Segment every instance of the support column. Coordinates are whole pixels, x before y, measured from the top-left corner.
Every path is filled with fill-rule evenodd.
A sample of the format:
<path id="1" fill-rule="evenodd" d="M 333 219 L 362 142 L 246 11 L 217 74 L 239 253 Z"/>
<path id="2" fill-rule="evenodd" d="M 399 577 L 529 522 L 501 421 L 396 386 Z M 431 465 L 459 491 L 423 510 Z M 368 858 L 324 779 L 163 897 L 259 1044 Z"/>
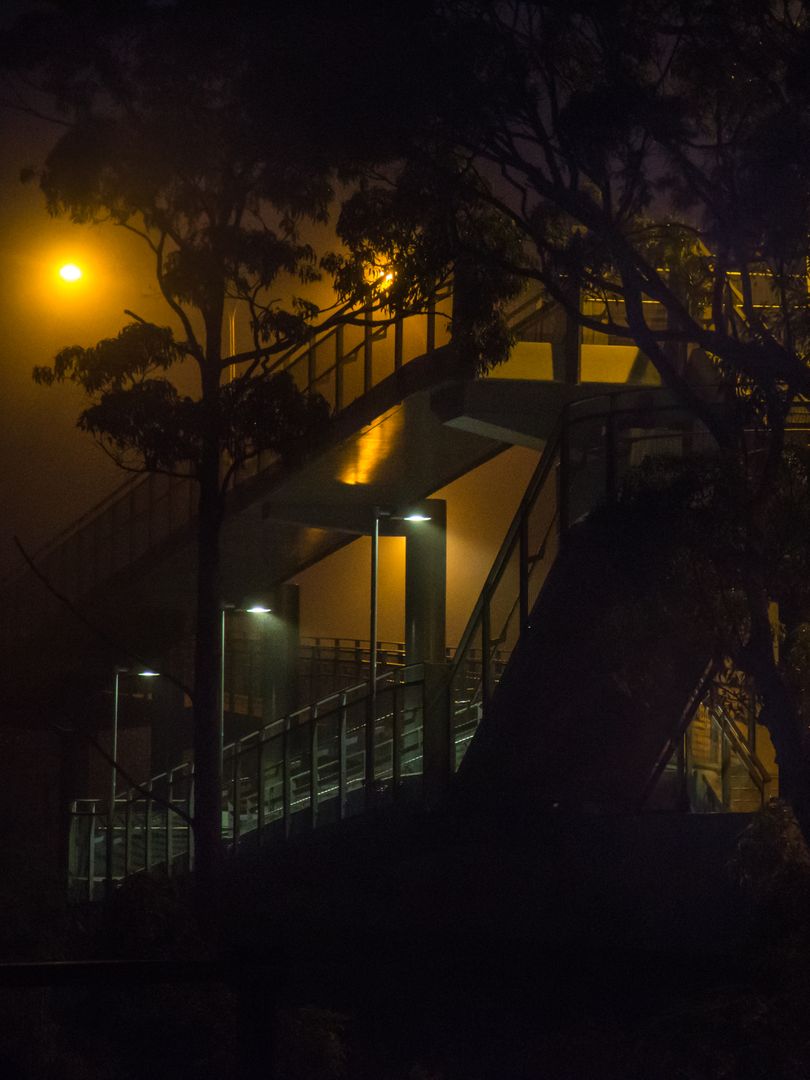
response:
<path id="1" fill-rule="evenodd" d="M 262 621 L 260 633 L 260 654 L 262 658 L 261 678 L 264 722 L 268 723 L 295 710 L 299 705 L 299 665 L 300 643 L 299 586 L 292 584 L 284 584 L 273 590 L 271 598 L 272 612 L 265 616 L 258 616 Z"/>
<path id="2" fill-rule="evenodd" d="M 405 664 L 425 663 L 444 664 L 446 660 L 445 616 L 446 612 L 446 503 L 442 500 L 428 500 L 413 509 L 430 517 L 430 521 L 404 522 L 403 531 L 406 537 L 405 595 Z"/>
<path id="3" fill-rule="evenodd" d="M 579 323 L 570 315 L 566 312 L 561 312 L 563 321 L 562 336 L 559 347 L 555 346 L 554 375 L 555 379 L 571 384 L 579 384 L 581 380 L 580 367 L 580 349 L 581 329 Z M 576 302 L 579 303 L 579 291 L 575 290 Z"/>

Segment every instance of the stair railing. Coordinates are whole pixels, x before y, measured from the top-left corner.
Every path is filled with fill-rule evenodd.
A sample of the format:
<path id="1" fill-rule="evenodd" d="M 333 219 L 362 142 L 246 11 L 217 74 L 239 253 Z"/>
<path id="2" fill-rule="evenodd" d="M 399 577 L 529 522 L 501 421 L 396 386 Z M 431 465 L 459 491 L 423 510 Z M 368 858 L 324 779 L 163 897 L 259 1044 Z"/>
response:
<path id="1" fill-rule="evenodd" d="M 667 391 L 645 388 L 601 394 L 569 403 L 548 440 L 461 637 L 449 675 L 448 739 L 451 771 L 456 771 L 481 720 L 485 717 L 496 686 L 523 629 L 529 625 L 530 614 L 571 526 L 601 503 L 616 499 L 623 473 L 651 455 L 690 453 L 712 443 L 708 434 Z"/>
<path id="2" fill-rule="evenodd" d="M 386 672 L 377 681 L 374 713 L 368 707 L 368 683 L 352 687 L 298 710 L 226 745 L 223 752 L 222 837 L 234 852 L 243 843 L 261 844 L 355 816 L 364 811 L 420 801 L 424 769 L 425 670 L 421 664 Z M 120 882 L 134 873 L 162 870 L 168 876 L 194 867 L 193 835 L 189 824 L 194 808 L 194 765 L 186 763 L 157 776 L 138 788 L 119 793 L 111 821 L 103 799 L 76 800 L 71 807 L 69 894 L 75 900 L 93 900 L 101 897 L 106 881 Z M 112 863 L 107 864 L 108 830 L 112 830 Z"/>
<path id="3" fill-rule="evenodd" d="M 191 478 L 149 474 L 130 478 L 36 552 L 34 558 L 41 571 L 56 589 L 75 600 L 91 592 L 192 523 L 197 511 L 197 486 Z M 347 313 L 346 321 L 282 353 L 269 367 L 270 371 L 288 371 L 300 390 L 322 394 L 335 414 L 366 393 L 405 364 L 446 344 L 452 294 L 446 289 L 434 295 L 424 313 L 396 317 L 391 323 L 376 325 L 366 312 Z M 6 637 L 17 637 L 22 630 L 59 611 L 59 600 L 33 582 L 30 570 L 23 570 L 3 583 L 4 602 L 0 629 Z M 234 483 L 246 482 L 277 459 L 269 453 L 260 454 L 239 471 Z"/>
<path id="4" fill-rule="evenodd" d="M 763 809 L 767 804 L 770 796 L 769 789 L 773 779 L 771 775 L 740 733 L 735 723 L 729 718 L 721 707 L 717 705 L 709 705 L 709 712 L 712 722 L 716 724 L 724 737 L 745 767 L 751 781 L 759 794 L 760 805 Z"/>

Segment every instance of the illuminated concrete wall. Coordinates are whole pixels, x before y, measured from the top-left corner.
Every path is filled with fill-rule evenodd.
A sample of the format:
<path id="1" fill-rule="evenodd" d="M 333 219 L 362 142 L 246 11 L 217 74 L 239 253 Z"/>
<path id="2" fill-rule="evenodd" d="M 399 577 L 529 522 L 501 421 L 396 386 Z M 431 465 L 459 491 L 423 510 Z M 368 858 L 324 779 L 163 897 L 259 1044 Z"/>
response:
<path id="1" fill-rule="evenodd" d="M 447 643 L 456 645 L 539 457 L 535 451 L 515 446 L 432 495 L 447 501 Z M 369 637 L 370 540 L 364 536 L 293 579 L 301 588 L 301 632 L 304 637 L 343 637 L 365 639 Z M 381 537 L 379 576 L 379 640 L 404 641 L 404 602 L 405 538 Z"/>

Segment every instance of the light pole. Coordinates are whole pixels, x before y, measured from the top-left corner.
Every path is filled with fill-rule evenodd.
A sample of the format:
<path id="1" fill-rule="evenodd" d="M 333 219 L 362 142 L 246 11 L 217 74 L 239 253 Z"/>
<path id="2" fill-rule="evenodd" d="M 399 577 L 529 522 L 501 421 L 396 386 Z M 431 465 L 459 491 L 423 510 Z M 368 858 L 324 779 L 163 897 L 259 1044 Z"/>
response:
<path id="1" fill-rule="evenodd" d="M 426 522 L 431 520 L 430 516 L 415 511 L 399 515 L 379 507 L 374 507 L 371 540 L 371 569 L 370 614 L 369 697 L 372 704 L 376 698 L 376 689 L 378 658 L 378 597 L 379 575 L 379 528 L 381 519 L 394 522 Z"/>
<path id="2" fill-rule="evenodd" d="M 113 883 L 113 852 L 114 822 L 117 782 L 120 678 L 120 674 L 128 674 L 130 669 L 120 666 L 115 666 L 113 670 L 113 703 L 111 741 L 111 763 L 108 802 L 108 823 L 106 839 L 106 887 L 108 898 L 112 891 Z M 144 669 L 135 673 L 140 677 L 147 678 L 158 677 L 159 673 L 149 669 Z"/>
<path id="3" fill-rule="evenodd" d="M 270 614 L 273 609 L 262 601 L 251 602 L 240 606 L 231 602 L 221 601 L 220 606 L 220 655 L 219 678 L 219 722 L 218 745 L 220 796 L 222 791 L 225 721 L 225 668 L 226 646 L 226 616 L 228 612 L 244 612 L 252 614 Z"/>
<path id="4" fill-rule="evenodd" d="M 366 800 L 369 805 L 373 797 L 372 791 L 374 776 L 374 756 L 375 752 L 374 727 L 376 720 L 377 677 L 378 657 L 378 597 L 379 575 L 379 528 L 381 519 L 394 522 L 425 522 L 431 520 L 430 516 L 417 512 L 411 512 L 404 514 L 394 514 L 390 510 L 374 506 L 371 539 L 370 631 L 369 668 L 369 684 L 365 746 L 366 762 Z"/>

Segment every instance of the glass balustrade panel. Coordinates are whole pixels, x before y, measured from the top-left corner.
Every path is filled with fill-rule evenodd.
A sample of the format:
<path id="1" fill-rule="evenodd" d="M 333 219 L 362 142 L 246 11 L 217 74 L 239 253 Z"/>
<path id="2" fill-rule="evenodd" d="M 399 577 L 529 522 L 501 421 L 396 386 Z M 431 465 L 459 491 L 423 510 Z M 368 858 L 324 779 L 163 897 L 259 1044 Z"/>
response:
<path id="1" fill-rule="evenodd" d="M 450 722 L 451 760 L 455 771 L 458 767 L 481 719 L 482 713 L 482 640 L 481 623 L 479 619 L 462 654 L 456 658 L 456 665 L 450 688 Z"/>
<path id="2" fill-rule="evenodd" d="M 397 796 L 417 800 L 421 792 L 421 780 L 423 773 L 423 764 L 424 682 L 406 683 L 397 688 L 397 705 L 399 712 L 400 773 L 400 791 Z"/>
<path id="3" fill-rule="evenodd" d="M 263 734 L 264 740 L 262 778 L 262 795 L 264 802 L 264 816 L 265 828 L 269 829 L 271 834 L 277 831 L 284 818 L 284 738 L 280 725 L 273 725 L 272 734 L 266 730 Z M 273 731 L 277 726 L 279 730 Z"/>
<path id="4" fill-rule="evenodd" d="M 491 593 L 489 601 L 489 628 L 490 638 L 485 647 L 490 666 L 490 693 L 494 692 L 520 634 L 520 553 L 517 537 L 514 545 L 502 568 L 501 573 Z"/>
<path id="5" fill-rule="evenodd" d="M 346 799 L 345 814 L 349 816 L 362 812 L 365 805 L 365 736 L 368 711 L 366 696 L 354 697 L 349 695 L 346 707 L 345 736 L 346 786 Z"/>
<path id="6" fill-rule="evenodd" d="M 312 734 L 310 722 L 312 713 L 310 709 L 300 710 L 291 717 L 288 739 L 289 796 L 290 826 L 292 832 L 298 832 L 309 828 L 312 789 L 311 784 L 311 768 Z"/>
<path id="7" fill-rule="evenodd" d="M 559 547 L 559 520 L 557 494 L 559 458 L 557 454 L 544 482 L 527 512 L 527 603 L 528 611 L 531 612 L 558 553 Z"/>
<path id="8" fill-rule="evenodd" d="M 340 818 L 339 803 L 340 760 L 340 707 L 334 700 L 320 708 L 317 729 L 317 820 L 319 824 L 336 821 Z"/>

